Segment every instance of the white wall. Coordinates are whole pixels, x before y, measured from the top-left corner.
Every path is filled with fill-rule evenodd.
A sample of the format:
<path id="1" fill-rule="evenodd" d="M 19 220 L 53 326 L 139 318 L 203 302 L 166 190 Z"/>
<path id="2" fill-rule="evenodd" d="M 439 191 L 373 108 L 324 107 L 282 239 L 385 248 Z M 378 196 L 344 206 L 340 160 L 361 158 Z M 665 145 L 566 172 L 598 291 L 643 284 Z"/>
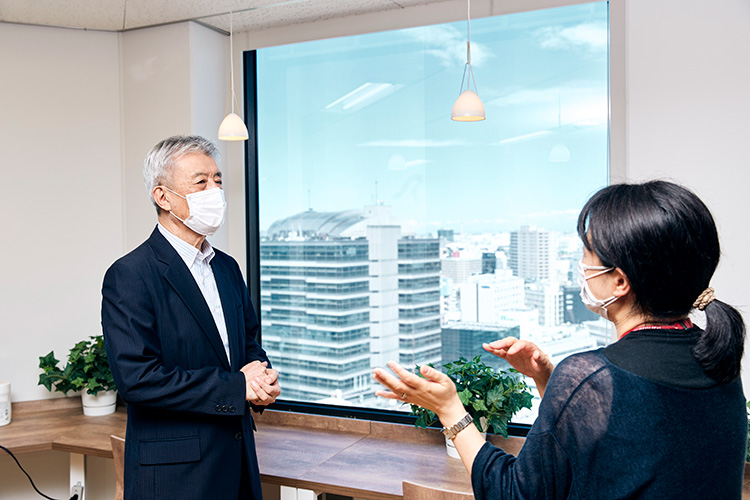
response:
<path id="1" fill-rule="evenodd" d="M 216 135 L 225 111 L 228 88 L 228 48 L 227 37 L 195 23 L 181 23 L 119 34 L 121 42 L 120 63 L 122 87 L 123 156 L 122 169 L 123 177 L 125 252 L 135 248 L 147 238 L 156 224 L 155 210 L 147 197 L 142 176 L 143 159 L 151 148 L 162 139 L 176 134 L 197 134 L 218 142 Z M 227 224 L 210 239 L 212 243 L 223 250 L 229 247 L 230 232 L 228 228 L 233 219 L 241 219 L 240 231 L 244 230 L 243 210 L 230 202 L 227 217 Z M 228 199 L 233 196 L 243 201 L 241 169 L 238 178 L 236 173 L 225 172 Z M 226 143 L 219 143 L 220 157 L 219 168 L 226 172 Z M 236 239 L 244 241 L 244 236 L 238 233 Z"/>
<path id="2" fill-rule="evenodd" d="M 718 298 L 739 308 L 745 315 L 746 325 L 750 320 L 750 288 L 745 281 L 750 274 L 750 233 L 747 220 L 750 210 L 750 198 L 747 193 L 747 184 L 750 179 L 750 44 L 750 3 L 746 0 L 720 0 L 709 2 L 698 0 L 629 0 L 627 4 L 627 178 L 636 181 L 657 178 L 671 179 L 694 190 L 710 208 L 718 225 L 722 252 L 721 262 L 712 282 Z M 750 372 L 746 357 L 743 378 L 746 394 L 750 388 Z"/>
<path id="3" fill-rule="evenodd" d="M 55 396 L 38 385 L 38 358 L 53 349 L 60 359 L 78 340 L 100 333 L 99 309 L 101 281 L 106 267 L 123 252 L 123 208 L 121 170 L 118 42 L 116 34 L 0 24 L 0 171 L 5 182 L 0 201 L 0 213 L 5 226 L 0 234 L 0 317 L 3 323 L 0 336 L 0 380 L 11 381 L 13 401 L 32 400 Z M 68 498 L 68 453 L 42 452 L 18 457 L 42 491 L 55 498 Z M 0 498 L 29 499 L 38 498 L 15 463 L 3 453 L 0 459 Z M 95 459 L 89 462 L 96 476 L 114 478 L 111 464 Z M 112 498 L 111 486 L 92 484 L 90 499 Z"/>
<path id="4" fill-rule="evenodd" d="M 47 390 L 38 386 L 38 358 L 53 349 L 60 359 L 77 341 L 101 333 L 99 314 L 101 280 L 106 269 L 122 250 L 122 188 L 120 176 L 120 130 L 118 48 L 117 34 L 0 24 L 0 111 L 0 167 L 5 184 L 0 200 L 0 213 L 6 226 L 0 232 L 0 260 L 2 268 L 0 283 L 0 316 L 3 322 L 0 346 L 0 380 L 11 381 L 13 401 L 40 399 L 51 396 Z"/>

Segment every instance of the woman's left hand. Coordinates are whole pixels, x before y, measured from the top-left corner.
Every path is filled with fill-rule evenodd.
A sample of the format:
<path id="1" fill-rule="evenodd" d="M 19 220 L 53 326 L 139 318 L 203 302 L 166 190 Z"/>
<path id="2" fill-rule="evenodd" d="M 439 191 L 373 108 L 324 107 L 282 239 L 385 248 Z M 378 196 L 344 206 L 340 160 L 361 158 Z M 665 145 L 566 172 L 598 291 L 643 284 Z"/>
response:
<path id="1" fill-rule="evenodd" d="M 392 361 L 387 364 L 398 377 L 394 377 L 381 368 L 374 369 L 373 374 L 374 379 L 386 387 L 390 391 L 377 390 L 376 395 L 386 398 L 399 400 L 408 403 L 414 404 L 433 411 L 444 424 L 451 425 L 465 414 L 464 408 L 458 396 L 454 382 L 445 374 L 427 365 L 421 365 L 420 371 L 424 378 L 410 372 L 397 363 Z"/>

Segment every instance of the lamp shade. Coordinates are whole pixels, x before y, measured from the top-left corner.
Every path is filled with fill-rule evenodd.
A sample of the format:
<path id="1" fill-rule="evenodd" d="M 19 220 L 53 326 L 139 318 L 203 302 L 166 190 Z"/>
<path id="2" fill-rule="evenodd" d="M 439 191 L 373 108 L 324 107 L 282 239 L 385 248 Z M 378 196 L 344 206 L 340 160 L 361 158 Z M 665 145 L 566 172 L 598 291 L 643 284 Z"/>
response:
<path id="1" fill-rule="evenodd" d="M 478 95 L 473 90 L 467 90 L 460 94 L 460 95 L 453 106 L 451 120 L 468 122 L 485 120 L 486 118 L 484 107 Z"/>
<path id="2" fill-rule="evenodd" d="M 229 113 L 224 119 L 219 127 L 218 136 L 218 140 L 231 141 L 247 140 L 249 136 L 247 128 L 241 118 L 235 113 Z"/>
<path id="3" fill-rule="evenodd" d="M 566 146 L 562 143 L 557 143 L 550 151 L 548 157 L 548 161 L 560 163 L 564 162 L 568 162 L 570 159 L 570 152 Z"/>

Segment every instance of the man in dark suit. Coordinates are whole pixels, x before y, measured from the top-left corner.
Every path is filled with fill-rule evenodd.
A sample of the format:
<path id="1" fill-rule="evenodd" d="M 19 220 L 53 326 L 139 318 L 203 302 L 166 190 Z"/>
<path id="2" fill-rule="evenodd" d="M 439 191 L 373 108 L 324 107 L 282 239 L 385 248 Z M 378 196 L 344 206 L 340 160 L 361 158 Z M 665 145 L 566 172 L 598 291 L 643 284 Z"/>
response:
<path id="1" fill-rule="evenodd" d="M 215 162 L 216 148 L 211 142 L 193 135 L 167 138 L 152 149 L 144 163 L 144 179 L 158 214 L 158 224 L 146 242 L 111 265 L 103 281 L 102 322 L 109 362 L 121 397 L 126 401 L 128 414 L 125 455 L 125 499 L 156 499 L 262 499 L 259 471 L 254 442 L 252 413 L 273 402 L 279 394 L 278 373 L 271 368 L 267 356 L 255 339 L 259 325 L 237 262 L 228 255 L 211 247 L 207 239 L 223 222 L 225 205 L 221 183 L 221 174 Z"/>

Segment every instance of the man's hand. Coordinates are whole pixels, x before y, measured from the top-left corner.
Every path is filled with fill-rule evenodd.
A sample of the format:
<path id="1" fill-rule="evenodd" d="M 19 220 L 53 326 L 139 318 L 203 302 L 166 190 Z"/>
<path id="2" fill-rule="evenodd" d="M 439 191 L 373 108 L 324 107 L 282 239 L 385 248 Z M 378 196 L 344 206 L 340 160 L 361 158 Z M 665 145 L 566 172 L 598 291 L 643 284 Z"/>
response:
<path id="1" fill-rule="evenodd" d="M 266 406 L 274 402 L 279 395 L 281 391 L 278 379 L 278 371 L 274 369 L 267 369 L 268 362 L 261 362 L 256 360 L 242 367 L 240 371 L 245 375 L 246 383 L 246 400 L 255 405 Z"/>

